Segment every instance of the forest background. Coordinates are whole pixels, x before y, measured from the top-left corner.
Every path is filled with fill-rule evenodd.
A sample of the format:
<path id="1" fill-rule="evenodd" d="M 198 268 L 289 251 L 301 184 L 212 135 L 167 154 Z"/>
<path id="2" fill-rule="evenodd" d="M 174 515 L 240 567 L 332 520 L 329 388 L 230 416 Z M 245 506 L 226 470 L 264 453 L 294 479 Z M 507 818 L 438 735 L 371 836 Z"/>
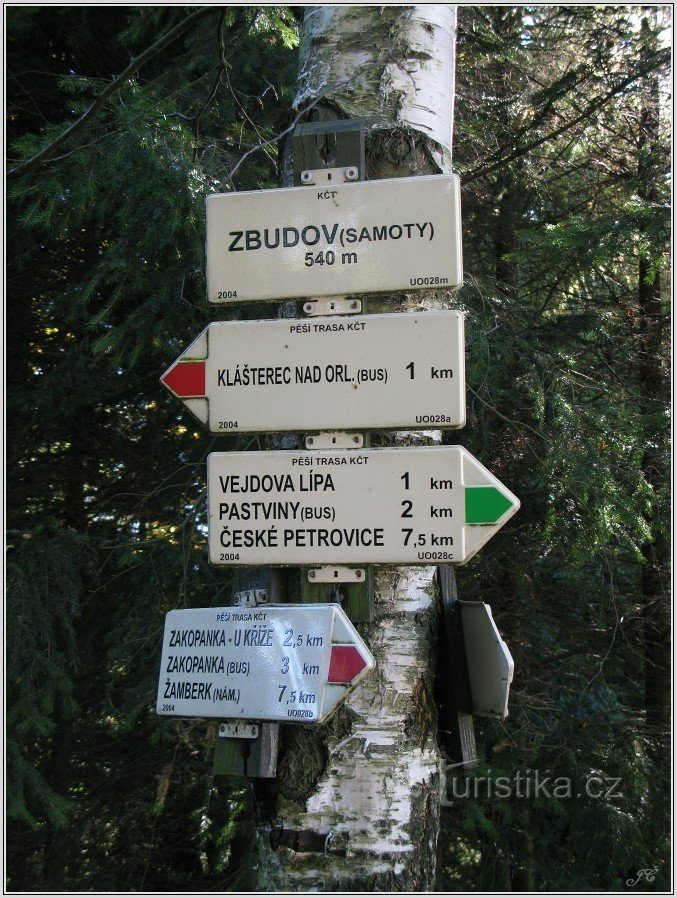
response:
<path id="1" fill-rule="evenodd" d="M 211 771 L 214 723 L 158 719 L 153 710 L 164 613 L 174 608 L 226 604 L 230 595 L 229 574 L 208 567 L 205 546 L 205 470 L 209 450 L 250 447 L 248 437 L 211 437 L 160 386 L 158 377 L 210 320 L 235 314 L 207 308 L 204 277 L 204 199 L 208 193 L 279 186 L 282 137 L 290 127 L 302 7 L 6 7 L 7 214 L 6 373 L 7 518 L 6 705 L 7 887 L 13 890 L 229 890 L 249 882 L 251 801 Z M 454 301 L 467 315 L 468 424 L 457 439 L 521 498 L 521 512 L 458 576 L 460 598 L 488 601 L 517 666 L 507 722 L 476 722 L 481 776 L 509 776 L 529 770 L 582 783 L 590 776 L 618 778 L 621 798 L 462 798 L 443 812 L 438 889 L 620 890 L 642 870 L 654 870 L 651 889 L 669 886 L 670 572 L 669 69 L 670 7 L 598 6 L 459 6 L 454 164 L 462 180 L 465 285 Z M 63 133 L 98 97 L 103 101 L 72 133 Z M 274 306 L 247 308 L 247 317 L 273 317 Z M 114 78 L 143 53 L 138 66 L 110 90 Z"/>

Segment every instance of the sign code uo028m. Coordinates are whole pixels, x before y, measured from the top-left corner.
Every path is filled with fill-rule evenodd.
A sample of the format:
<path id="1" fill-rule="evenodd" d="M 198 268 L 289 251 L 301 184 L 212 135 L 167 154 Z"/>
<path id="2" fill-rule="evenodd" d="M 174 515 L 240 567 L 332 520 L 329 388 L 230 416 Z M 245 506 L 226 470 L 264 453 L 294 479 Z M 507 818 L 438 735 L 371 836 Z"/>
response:
<path id="1" fill-rule="evenodd" d="M 520 507 L 517 498 L 461 446 L 388 449 L 212 453 L 208 459 L 209 555 L 212 564 L 233 565 L 388 564 L 465 563 Z"/>
<path id="2" fill-rule="evenodd" d="M 456 289 L 462 285 L 460 182 L 457 175 L 440 175 L 340 184 L 330 187 L 302 187 L 212 195 L 207 197 L 207 289 L 209 302 L 217 303 L 316 296 L 441 288 Z"/>

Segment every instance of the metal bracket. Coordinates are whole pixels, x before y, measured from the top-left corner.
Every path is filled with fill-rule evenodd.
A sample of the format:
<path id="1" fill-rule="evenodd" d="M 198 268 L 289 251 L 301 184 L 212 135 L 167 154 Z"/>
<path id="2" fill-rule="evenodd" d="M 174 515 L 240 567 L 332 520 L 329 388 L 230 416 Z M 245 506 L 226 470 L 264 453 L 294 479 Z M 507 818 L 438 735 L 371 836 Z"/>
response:
<path id="1" fill-rule="evenodd" d="M 267 591 L 263 589 L 251 589 L 235 593 L 235 602 L 238 606 L 253 607 L 268 604 L 271 602 Z"/>
<path id="2" fill-rule="evenodd" d="M 341 119 L 339 120 L 306 122 L 296 126 L 292 135 L 293 181 L 297 185 L 316 183 L 325 185 L 346 180 L 353 181 L 364 180 L 365 164 L 365 141 L 364 124 L 359 120 Z M 302 177 L 305 172 L 318 173 L 319 180 L 315 181 Z M 351 177 L 345 178 L 345 170 L 351 171 Z M 341 173 L 340 179 L 336 177 L 336 171 Z M 353 176 L 351 169 L 356 170 Z"/>
<path id="3" fill-rule="evenodd" d="M 220 738 L 239 739 L 254 739 L 258 738 L 259 732 L 259 725 L 254 723 L 237 721 L 238 722 L 224 722 L 219 725 L 218 735 Z"/>
<path id="4" fill-rule="evenodd" d="M 359 314 L 362 310 L 362 301 L 359 299 L 348 299 L 342 296 L 335 296 L 331 297 L 319 297 L 308 300 L 303 304 L 303 312 L 310 317 L 330 314 L 334 315 L 349 314 Z"/>
<path id="5" fill-rule="evenodd" d="M 322 432 L 318 434 L 305 437 L 305 444 L 307 449 L 338 449 L 361 448 L 364 446 L 364 438 L 363 434 L 339 432 Z"/>
<path id="6" fill-rule="evenodd" d="M 314 186 L 357 181 L 359 177 L 359 171 L 357 166 L 350 166 L 345 168 L 308 169 L 301 171 L 301 179 L 302 185 L 310 186 Z"/>
<path id="7" fill-rule="evenodd" d="M 350 568 L 343 566 L 323 566 L 323 567 L 312 569 L 308 571 L 308 581 L 314 583 L 360 583 L 365 582 L 365 570 L 362 568 Z"/>

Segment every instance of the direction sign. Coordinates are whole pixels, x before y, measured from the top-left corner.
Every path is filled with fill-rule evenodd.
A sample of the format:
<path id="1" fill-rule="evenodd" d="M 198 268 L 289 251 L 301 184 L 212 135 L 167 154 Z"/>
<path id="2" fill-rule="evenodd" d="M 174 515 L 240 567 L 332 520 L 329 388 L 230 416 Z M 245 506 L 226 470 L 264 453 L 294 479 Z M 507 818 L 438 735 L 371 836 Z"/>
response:
<path id="1" fill-rule="evenodd" d="M 208 457 L 209 559 L 215 565 L 288 565 L 393 563 L 397 564 L 466 563 L 517 510 L 520 501 L 466 450 L 457 446 L 361 450 L 340 450 L 213 453 Z"/>
<path id="2" fill-rule="evenodd" d="M 460 210 L 460 182 L 457 174 L 420 177 L 210 195 L 207 199 L 207 289 L 209 301 L 215 303 L 438 288 L 455 289 L 462 285 L 462 264 Z"/>
<path id="3" fill-rule="evenodd" d="M 493 619 L 490 606 L 482 602 L 472 602 L 460 601 L 467 664 L 474 714 L 502 719 L 508 716 L 508 703 L 509 689 L 513 678 L 514 664 L 510 651 L 500 635 Z"/>
<path id="4" fill-rule="evenodd" d="M 339 604 L 309 604 L 176 610 L 166 615 L 157 704 L 158 715 L 316 723 L 323 722 L 375 666 L 374 659 Z"/>
<path id="5" fill-rule="evenodd" d="M 387 314 L 341 318 L 291 319 L 211 323 L 162 377 L 160 381 L 215 433 L 235 431 L 316 431 L 325 429 L 427 427 L 462 427 L 465 421 L 464 318 L 458 310 L 416 314 Z"/>

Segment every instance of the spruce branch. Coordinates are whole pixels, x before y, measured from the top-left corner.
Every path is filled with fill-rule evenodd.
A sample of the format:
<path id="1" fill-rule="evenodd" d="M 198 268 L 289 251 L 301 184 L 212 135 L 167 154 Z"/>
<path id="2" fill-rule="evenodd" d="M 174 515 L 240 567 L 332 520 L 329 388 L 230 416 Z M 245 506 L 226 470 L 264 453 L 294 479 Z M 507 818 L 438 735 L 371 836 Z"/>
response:
<path id="1" fill-rule="evenodd" d="M 591 116 L 634 82 L 656 70 L 669 61 L 670 57 L 669 49 L 655 53 L 651 64 L 633 73 L 619 82 L 607 93 L 588 104 L 578 116 L 524 146 L 516 148 L 512 153 L 505 155 L 500 151 L 489 156 L 485 162 L 461 178 L 461 182 L 465 185 L 525 155 L 535 148 L 560 136 Z"/>
<path id="2" fill-rule="evenodd" d="M 17 177 L 28 173 L 41 163 L 49 164 L 57 160 L 48 158 L 82 127 L 119 87 L 146 63 L 158 55 L 198 22 L 214 11 L 215 7 L 203 7 L 192 13 L 130 62 L 128 66 L 99 94 L 83 114 L 57 137 L 36 154 L 24 162 L 8 170 L 7 177 Z"/>

